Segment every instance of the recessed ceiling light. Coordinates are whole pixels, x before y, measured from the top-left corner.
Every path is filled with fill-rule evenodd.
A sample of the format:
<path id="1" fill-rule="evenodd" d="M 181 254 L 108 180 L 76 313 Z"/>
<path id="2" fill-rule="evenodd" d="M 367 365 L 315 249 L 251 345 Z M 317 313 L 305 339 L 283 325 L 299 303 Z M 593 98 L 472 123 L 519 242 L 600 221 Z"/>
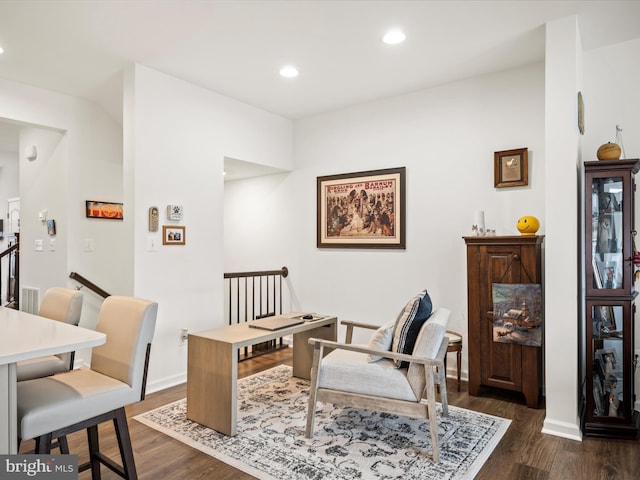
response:
<path id="1" fill-rule="evenodd" d="M 4 51 L 4 50 L 1 46 L 0 48 L 0 53 L 1 55 Z"/>
<path id="2" fill-rule="evenodd" d="M 289 65 L 282 67 L 279 72 L 281 76 L 288 78 L 290 78 L 297 77 L 299 73 L 297 69 L 293 66 Z"/>
<path id="3" fill-rule="evenodd" d="M 383 36 L 382 41 L 387 44 L 397 44 L 401 43 L 406 39 L 406 35 L 402 31 L 398 30 L 394 30 L 389 32 L 388 32 Z"/>

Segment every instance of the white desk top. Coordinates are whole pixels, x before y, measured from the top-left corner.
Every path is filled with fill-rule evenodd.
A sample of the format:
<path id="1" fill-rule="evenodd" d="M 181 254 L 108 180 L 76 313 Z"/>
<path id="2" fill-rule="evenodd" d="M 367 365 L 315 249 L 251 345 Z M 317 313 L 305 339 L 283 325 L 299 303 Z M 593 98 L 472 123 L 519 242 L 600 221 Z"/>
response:
<path id="1" fill-rule="evenodd" d="M 0 365 L 14 363 L 22 360 L 71 351 L 78 349 L 100 345 L 106 342 L 106 335 L 102 333 L 12 309 L 0 307 Z"/>

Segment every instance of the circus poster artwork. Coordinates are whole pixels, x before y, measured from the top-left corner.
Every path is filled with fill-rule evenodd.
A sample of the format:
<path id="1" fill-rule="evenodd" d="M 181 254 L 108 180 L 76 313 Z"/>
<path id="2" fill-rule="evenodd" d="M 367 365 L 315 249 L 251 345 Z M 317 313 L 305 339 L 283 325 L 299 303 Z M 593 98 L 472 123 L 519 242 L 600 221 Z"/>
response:
<path id="1" fill-rule="evenodd" d="M 317 244 L 318 248 L 405 248 L 405 167 L 318 177 L 317 182 Z"/>

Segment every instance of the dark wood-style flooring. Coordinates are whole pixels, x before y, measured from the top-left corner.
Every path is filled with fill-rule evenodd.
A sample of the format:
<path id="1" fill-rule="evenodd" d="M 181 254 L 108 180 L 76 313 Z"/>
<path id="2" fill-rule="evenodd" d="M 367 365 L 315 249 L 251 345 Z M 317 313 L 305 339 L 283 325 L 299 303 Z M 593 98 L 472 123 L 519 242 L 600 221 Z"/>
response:
<path id="1" fill-rule="evenodd" d="M 640 441 L 585 438 L 582 443 L 540 433 L 545 415 L 544 409 L 529 409 L 518 398 L 508 401 L 503 397 L 488 395 L 477 397 L 468 396 L 464 382 L 461 392 L 457 392 L 455 380 L 449 379 L 448 395 L 450 404 L 473 410 L 512 419 L 511 424 L 506 434 L 476 477 L 479 480 L 521 480 L 528 479 L 543 480 L 640 479 Z M 131 419 L 129 425 L 139 479 L 170 480 L 214 479 L 219 480 L 247 480 L 253 477 Z M 147 396 L 145 400 L 126 409 L 129 417 L 186 397 L 186 385 L 182 384 Z M 239 377 L 247 376 L 283 363 L 291 364 L 291 349 L 286 349 L 239 363 Z M 110 423 L 100 427 L 101 450 L 119 461 L 115 436 Z M 80 464 L 86 459 L 86 443 L 84 433 L 77 433 L 69 437 L 71 452 L 79 454 Z M 103 467 L 102 478 L 108 480 L 120 478 Z M 33 447 L 33 442 L 23 442 L 21 452 Z M 79 474 L 82 480 L 90 478 L 90 471 Z"/>

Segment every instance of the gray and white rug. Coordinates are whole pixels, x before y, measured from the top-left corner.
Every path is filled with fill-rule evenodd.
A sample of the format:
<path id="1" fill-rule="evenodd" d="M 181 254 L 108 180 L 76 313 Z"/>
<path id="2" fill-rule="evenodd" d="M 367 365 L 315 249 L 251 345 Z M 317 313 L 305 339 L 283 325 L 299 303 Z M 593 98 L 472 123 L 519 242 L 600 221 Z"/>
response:
<path id="1" fill-rule="evenodd" d="M 450 417 L 439 417 L 439 437 L 442 441 L 439 464 L 432 462 L 429 421 L 318 402 L 314 439 L 304 438 L 309 382 L 291 376 L 291 367 L 280 366 L 238 381 L 238 400 L 239 410 L 236 436 L 230 437 L 186 419 L 186 399 L 181 400 L 134 417 L 138 421 L 258 478 L 270 480 L 293 479 L 299 480 L 404 479 L 472 479 L 506 432 L 511 420 L 453 407 L 449 407 Z"/>

